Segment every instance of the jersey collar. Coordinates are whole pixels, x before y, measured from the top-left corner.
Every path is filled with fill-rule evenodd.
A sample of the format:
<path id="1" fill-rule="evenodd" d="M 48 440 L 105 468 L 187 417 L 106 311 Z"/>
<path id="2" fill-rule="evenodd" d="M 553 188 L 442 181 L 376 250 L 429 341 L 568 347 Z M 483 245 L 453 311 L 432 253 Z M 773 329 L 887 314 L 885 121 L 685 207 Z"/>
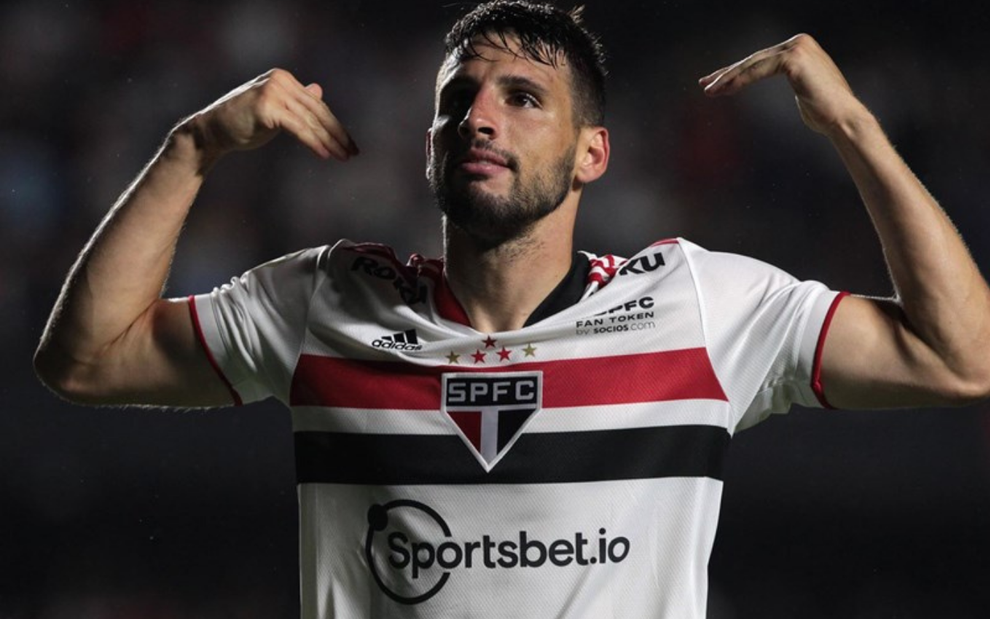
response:
<path id="1" fill-rule="evenodd" d="M 540 304 L 526 320 L 524 327 L 534 324 L 570 307 L 580 301 L 584 294 L 590 272 L 590 262 L 586 254 L 575 252 L 570 269 L 561 281 Z"/>
<path id="2" fill-rule="evenodd" d="M 591 269 L 590 261 L 586 255 L 580 252 L 575 252 L 569 271 L 558 284 L 539 305 L 526 320 L 524 327 L 530 326 L 576 304 L 584 295 Z M 435 301 L 438 312 L 444 318 L 466 326 L 471 326 L 470 321 L 465 311 L 450 289 L 445 274 L 439 278 L 435 291 Z"/>

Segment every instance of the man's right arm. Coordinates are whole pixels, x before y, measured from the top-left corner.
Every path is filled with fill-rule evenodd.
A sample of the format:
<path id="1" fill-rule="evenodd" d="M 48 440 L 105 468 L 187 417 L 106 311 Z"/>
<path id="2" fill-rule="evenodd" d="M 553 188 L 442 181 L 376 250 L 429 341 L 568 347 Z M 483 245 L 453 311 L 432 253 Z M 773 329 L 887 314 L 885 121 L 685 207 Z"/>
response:
<path id="1" fill-rule="evenodd" d="M 258 148 L 284 129 L 321 157 L 343 161 L 358 152 L 354 142 L 322 101 L 322 91 L 315 83 L 304 87 L 290 73 L 275 69 L 239 87 L 204 110 L 181 122 L 170 134 L 162 148 L 112 208 L 71 269 L 47 325 L 35 357 L 35 367 L 42 380 L 57 393 L 73 401 L 94 404 L 144 404 L 178 406 L 211 406 L 231 403 L 231 395 L 212 367 L 197 341 L 187 301 L 161 298 L 181 228 L 209 169 L 227 152 Z"/>

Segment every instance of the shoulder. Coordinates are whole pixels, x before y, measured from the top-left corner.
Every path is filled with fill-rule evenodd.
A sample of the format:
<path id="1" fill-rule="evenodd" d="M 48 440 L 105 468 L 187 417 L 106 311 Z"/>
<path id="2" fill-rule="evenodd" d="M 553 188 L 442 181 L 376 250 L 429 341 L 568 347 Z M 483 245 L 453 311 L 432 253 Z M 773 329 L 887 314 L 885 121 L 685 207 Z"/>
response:
<path id="1" fill-rule="evenodd" d="M 754 291 L 759 289 L 776 288 L 796 283 L 799 280 L 783 269 L 753 257 L 735 253 L 709 250 L 684 239 L 678 239 L 678 247 L 699 285 L 715 286 Z"/>
<path id="2" fill-rule="evenodd" d="M 404 264 L 397 256 L 393 248 L 384 244 L 369 242 L 356 243 L 346 239 L 342 239 L 330 249 L 328 256 L 328 264 L 342 265 L 353 271 L 364 272 L 370 275 L 391 276 L 399 276 L 409 279 L 415 279 L 421 277 L 438 277 L 443 271 L 443 260 L 426 258 L 418 254 L 412 254 Z"/>
<path id="3" fill-rule="evenodd" d="M 414 253 L 405 263 L 399 260 L 392 248 L 384 244 L 364 242 L 358 243 L 345 239 L 335 244 L 320 260 L 319 266 L 337 285 L 355 291 L 361 290 L 378 294 L 392 295 L 396 293 L 410 306 L 426 299 L 426 279 L 435 283 L 442 277 L 443 263 L 438 259 L 427 259 Z"/>

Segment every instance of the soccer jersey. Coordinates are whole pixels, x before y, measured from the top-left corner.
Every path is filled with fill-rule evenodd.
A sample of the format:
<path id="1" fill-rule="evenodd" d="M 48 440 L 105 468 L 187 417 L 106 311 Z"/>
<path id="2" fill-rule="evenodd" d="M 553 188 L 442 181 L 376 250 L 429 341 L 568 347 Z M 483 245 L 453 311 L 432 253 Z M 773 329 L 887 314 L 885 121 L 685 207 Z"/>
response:
<path id="1" fill-rule="evenodd" d="M 190 308 L 208 355 L 238 403 L 275 396 L 290 407 L 293 421 L 300 514 L 301 601 L 303 619 L 371 617 L 616 618 L 704 618 L 708 560 L 716 529 L 722 490 L 722 458 L 733 434 L 795 404 L 821 406 L 817 361 L 830 317 L 840 295 L 815 282 L 803 282 L 757 260 L 703 250 L 681 238 L 658 242 L 628 259 L 579 253 L 569 274 L 520 330 L 492 333 L 475 331 L 445 281 L 442 262 L 414 256 L 403 265 L 386 246 L 347 242 L 306 250 L 260 266 L 212 293 L 191 298 Z"/>

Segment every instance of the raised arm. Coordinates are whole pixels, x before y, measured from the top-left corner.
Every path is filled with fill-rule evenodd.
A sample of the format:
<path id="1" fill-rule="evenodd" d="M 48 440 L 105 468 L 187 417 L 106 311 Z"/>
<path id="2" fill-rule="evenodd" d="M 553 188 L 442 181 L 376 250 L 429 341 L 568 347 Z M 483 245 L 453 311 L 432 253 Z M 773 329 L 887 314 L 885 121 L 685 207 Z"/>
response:
<path id="1" fill-rule="evenodd" d="M 198 406 L 229 404 L 231 396 L 197 343 L 188 304 L 184 299 L 165 299 L 161 297 L 181 228 L 209 169 L 224 155 L 232 151 L 258 148 L 284 129 L 322 158 L 332 157 L 342 162 L 358 152 L 355 143 L 323 102 L 321 88 L 314 83 L 304 87 L 290 73 L 276 68 L 245 84 L 173 128 L 159 152 L 120 197 L 91 238 L 70 271 L 50 317 L 34 359 L 37 372 L 45 384 L 64 397 L 81 403 Z"/>
<path id="2" fill-rule="evenodd" d="M 822 384 L 830 404 L 842 408 L 872 408 L 966 403 L 990 397 L 990 290 L 952 222 L 895 151 L 872 114 L 856 98 L 835 63 L 810 35 L 799 35 L 702 78 L 699 82 L 709 96 L 731 95 L 755 81 L 783 74 L 793 89 L 802 118 L 810 128 L 828 137 L 838 152 L 857 187 L 877 231 L 897 295 L 892 300 L 849 296 L 841 301 L 833 317 L 823 349 L 821 365 Z"/>

